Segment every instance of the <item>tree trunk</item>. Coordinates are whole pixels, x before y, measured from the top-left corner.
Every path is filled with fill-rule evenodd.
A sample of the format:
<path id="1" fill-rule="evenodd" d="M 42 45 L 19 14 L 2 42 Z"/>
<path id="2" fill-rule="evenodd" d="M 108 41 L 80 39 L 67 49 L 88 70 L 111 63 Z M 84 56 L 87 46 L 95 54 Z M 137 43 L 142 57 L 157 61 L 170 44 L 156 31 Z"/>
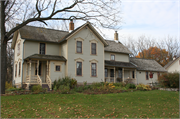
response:
<path id="1" fill-rule="evenodd" d="M 7 57 L 6 59 L 7 55 L 6 52 L 8 38 L 6 37 L 5 36 L 6 31 L 5 30 L 5 8 L 4 3 L 6 2 L 2 1 L 1 2 L 1 94 L 5 94 L 5 83 L 7 71 Z"/>

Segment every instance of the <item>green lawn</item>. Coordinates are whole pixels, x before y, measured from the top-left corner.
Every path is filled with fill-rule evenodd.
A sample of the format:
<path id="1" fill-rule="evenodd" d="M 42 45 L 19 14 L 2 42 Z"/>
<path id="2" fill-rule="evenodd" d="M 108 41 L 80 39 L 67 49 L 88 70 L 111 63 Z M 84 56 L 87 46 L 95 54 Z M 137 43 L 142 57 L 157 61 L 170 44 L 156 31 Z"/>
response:
<path id="1" fill-rule="evenodd" d="M 121 117 L 128 118 L 179 118 L 179 92 L 162 91 L 156 90 L 152 91 L 145 91 L 127 92 L 116 94 L 103 94 L 97 95 L 73 94 L 39 94 L 27 95 L 5 96 L 1 96 L 1 117 L 6 118 L 10 117 L 11 118 L 51 118 L 76 118 L 80 117 L 85 118 L 89 117 L 90 118 L 123 118 Z"/>

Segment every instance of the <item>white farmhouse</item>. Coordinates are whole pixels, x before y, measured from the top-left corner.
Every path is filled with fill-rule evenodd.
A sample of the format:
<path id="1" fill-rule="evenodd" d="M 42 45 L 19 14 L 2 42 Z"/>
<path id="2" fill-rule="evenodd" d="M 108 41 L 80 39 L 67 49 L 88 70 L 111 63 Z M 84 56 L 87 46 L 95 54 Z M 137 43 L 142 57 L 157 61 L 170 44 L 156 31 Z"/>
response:
<path id="1" fill-rule="evenodd" d="M 48 86 L 49 89 L 51 89 L 52 83 L 56 80 L 62 77 L 69 76 L 76 79 L 78 83 L 83 83 L 81 82 L 87 81 L 87 83 L 98 82 L 123 82 L 127 79 L 135 79 L 134 83 L 143 83 L 145 84 L 157 81 L 157 77 L 160 72 L 165 72 L 166 70 L 162 67 L 154 60 L 150 60 L 131 58 L 128 55 L 132 53 L 122 43 L 118 41 L 118 34 L 116 31 L 114 35 L 114 40 L 105 40 L 96 30 L 92 25 L 88 22 L 79 27 L 74 30 L 74 24 L 72 20 L 69 27 L 69 31 L 64 31 L 44 28 L 31 26 L 26 25 L 15 32 L 13 38 L 12 45 L 12 49 L 14 49 L 14 70 L 13 77 L 14 83 L 17 87 L 21 87 L 23 84 L 27 84 L 27 89 L 33 85 L 39 84 L 45 87 Z M 150 71 L 153 77 L 151 81 L 149 77 Z"/>

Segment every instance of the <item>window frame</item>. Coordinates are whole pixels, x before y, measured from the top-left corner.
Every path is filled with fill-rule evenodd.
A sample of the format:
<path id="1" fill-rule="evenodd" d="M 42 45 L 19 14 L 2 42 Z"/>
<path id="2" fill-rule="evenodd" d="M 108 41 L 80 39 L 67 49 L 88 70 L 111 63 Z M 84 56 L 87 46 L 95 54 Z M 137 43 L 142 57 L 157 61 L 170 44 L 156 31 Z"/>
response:
<path id="1" fill-rule="evenodd" d="M 110 60 L 113 61 L 115 61 L 115 54 L 111 54 L 110 56 Z M 111 56 L 114 56 L 114 60 L 111 59 Z"/>
<path id="2" fill-rule="evenodd" d="M 55 65 L 55 71 L 57 72 L 61 72 L 61 65 Z M 56 69 L 57 66 L 59 66 L 59 70 Z"/>
<path id="3" fill-rule="evenodd" d="M 20 41 L 17 45 L 17 56 L 21 55 L 20 54 Z"/>
<path id="4" fill-rule="evenodd" d="M 46 54 L 46 43 L 39 43 L 39 54 L 44 55 Z M 44 54 L 41 53 L 41 44 L 44 44 Z"/>
<path id="5" fill-rule="evenodd" d="M 83 69 L 82 71 L 83 67 L 82 69 L 83 66 L 82 61 L 77 61 L 76 64 L 76 76 L 83 76 L 83 71 L 82 73 Z M 81 65 L 81 75 L 77 75 L 78 71 L 77 63 L 80 63 Z"/>
<path id="6" fill-rule="evenodd" d="M 92 42 L 91 45 L 91 55 L 97 55 L 97 43 Z M 95 45 L 95 54 L 93 54 L 93 50 L 94 50 L 92 46 L 94 43 Z"/>
<path id="7" fill-rule="evenodd" d="M 91 77 L 97 77 L 97 63 L 93 62 L 91 64 Z M 96 75 L 92 75 L 92 64 L 95 64 L 96 68 L 95 69 Z"/>
<path id="8" fill-rule="evenodd" d="M 145 74 L 146 80 L 149 80 L 149 72 L 147 70 Z"/>
<path id="9" fill-rule="evenodd" d="M 83 51 L 82 50 L 83 44 L 82 46 L 82 41 L 77 40 L 76 43 L 76 53 L 82 54 Z M 78 52 L 77 48 L 78 50 L 78 42 L 81 42 L 81 45 L 80 49 L 81 47 L 81 52 Z"/>

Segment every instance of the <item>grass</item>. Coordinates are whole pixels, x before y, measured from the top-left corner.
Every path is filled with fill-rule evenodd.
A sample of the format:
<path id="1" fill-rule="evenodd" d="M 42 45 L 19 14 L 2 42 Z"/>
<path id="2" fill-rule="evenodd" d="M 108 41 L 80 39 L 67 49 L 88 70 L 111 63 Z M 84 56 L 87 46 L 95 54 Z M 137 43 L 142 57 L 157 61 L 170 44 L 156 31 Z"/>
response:
<path id="1" fill-rule="evenodd" d="M 144 91 L 128 92 L 116 94 L 109 94 L 91 95 L 79 94 L 81 93 L 73 94 L 39 94 L 27 95 L 5 96 L 1 96 L 1 117 L 4 118 L 69 118 L 76 118 L 80 117 L 85 118 L 124 118 L 179 118 L 179 98 L 178 92 L 164 91 L 154 90 L 152 91 Z"/>

